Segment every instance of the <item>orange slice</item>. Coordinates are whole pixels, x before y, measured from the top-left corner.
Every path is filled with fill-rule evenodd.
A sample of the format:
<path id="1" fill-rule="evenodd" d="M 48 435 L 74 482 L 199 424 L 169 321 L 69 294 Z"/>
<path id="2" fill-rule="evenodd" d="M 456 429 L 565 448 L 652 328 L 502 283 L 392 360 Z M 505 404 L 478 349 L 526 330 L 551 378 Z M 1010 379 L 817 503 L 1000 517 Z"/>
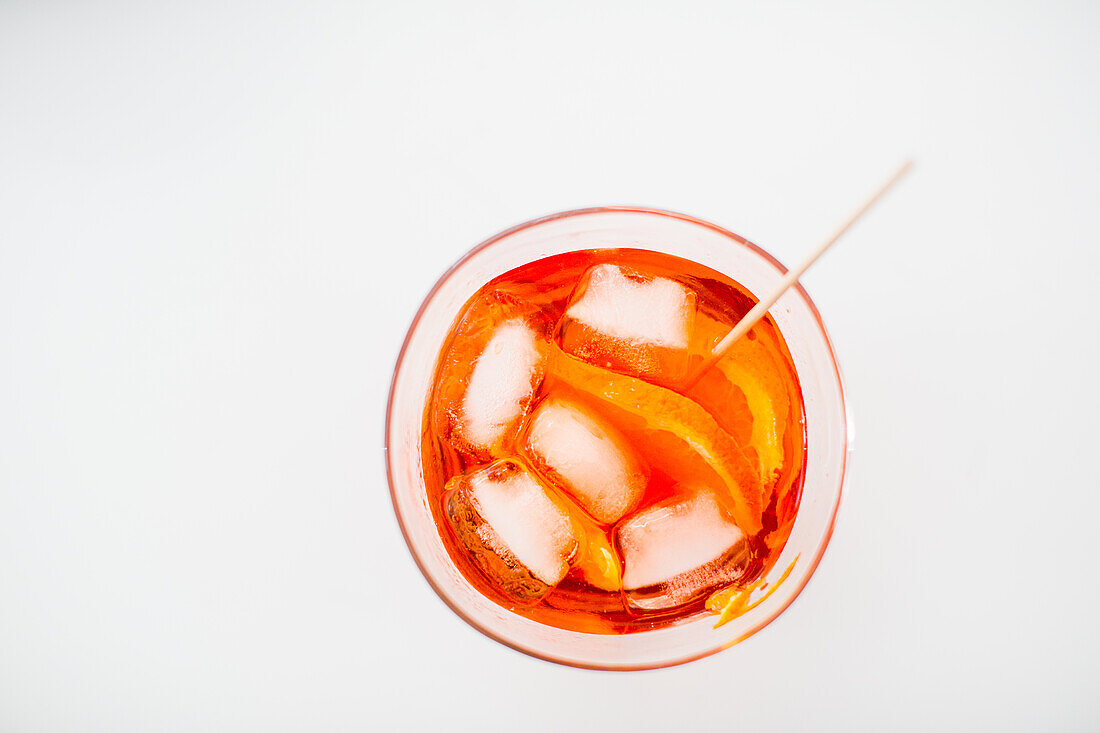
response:
<path id="1" fill-rule="evenodd" d="M 621 589 L 621 578 L 620 563 L 605 532 L 591 521 L 585 518 L 576 520 L 582 524 L 584 539 L 581 543 L 573 567 L 580 571 L 584 579 L 588 584 L 600 589 L 610 591 L 617 591 Z"/>
<path id="2" fill-rule="evenodd" d="M 702 374 L 698 382 L 686 390 L 686 394 L 712 414 L 721 427 L 730 434 L 739 445 L 746 447 L 750 445 L 753 433 L 754 415 L 742 388 L 730 380 L 726 373 L 717 368 L 712 368 Z M 693 360 L 693 365 L 699 361 Z"/>
<path id="3" fill-rule="evenodd" d="M 688 395 L 717 417 L 721 425 L 745 445 L 745 451 L 754 461 L 762 481 L 770 489 L 784 465 L 785 454 L 783 444 L 790 408 L 790 396 L 774 351 L 780 348 L 768 324 L 759 324 L 732 346 L 725 356 L 688 391 Z M 700 312 L 696 319 L 696 337 L 706 352 L 729 331 L 731 326 Z"/>
<path id="4" fill-rule="evenodd" d="M 551 344 L 548 357 L 549 377 L 593 401 L 603 415 L 621 431 L 650 464 L 679 483 L 691 486 L 705 485 L 715 489 L 725 500 L 734 520 L 746 534 L 753 535 L 760 531 L 763 506 L 762 489 L 757 468 L 751 464 L 733 438 L 722 428 L 711 414 L 690 399 L 666 388 L 591 365 L 568 355 Z"/>

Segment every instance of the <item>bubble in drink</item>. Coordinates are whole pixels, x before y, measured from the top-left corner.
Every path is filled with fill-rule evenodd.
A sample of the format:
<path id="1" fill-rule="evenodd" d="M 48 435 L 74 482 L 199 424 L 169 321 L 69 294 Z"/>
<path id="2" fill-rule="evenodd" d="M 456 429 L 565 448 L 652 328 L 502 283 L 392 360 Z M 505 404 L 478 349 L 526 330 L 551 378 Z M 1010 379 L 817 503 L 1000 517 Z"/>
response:
<path id="1" fill-rule="evenodd" d="M 744 573 L 750 553 L 745 534 L 724 511 L 717 496 L 707 489 L 689 491 L 681 497 L 654 505 L 633 515 L 618 527 L 617 539 L 624 565 L 623 584 L 628 604 L 638 609 L 657 610 L 682 605 L 708 591 L 738 579 Z"/>
<path id="2" fill-rule="evenodd" d="M 531 416 L 525 443 L 525 449 L 535 467 L 569 494 L 585 511 L 599 522 L 607 524 L 615 522 L 636 506 L 641 499 L 648 479 L 648 472 L 638 459 L 624 436 L 596 413 L 579 403 L 559 397 L 550 397 L 542 402 Z"/>
<path id="3" fill-rule="evenodd" d="M 457 567 L 476 589 L 508 610 L 536 621 L 588 633 L 625 633 L 656 628 L 706 613 L 706 600 L 754 582 L 775 563 L 790 532 L 798 506 L 804 457 L 802 392 L 781 334 L 770 318 L 760 322 L 701 379 L 687 387 L 684 378 L 754 303 L 753 296 L 727 277 L 696 264 L 660 253 L 618 249 L 572 252 L 529 263 L 492 280 L 468 301 L 441 353 L 425 419 L 424 481 L 442 539 Z"/>
<path id="4" fill-rule="evenodd" d="M 565 351 L 589 362 L 635 376 L 653 378 L 663 382 L 675 382 L 684 376 L 696 307 L 696 295 L 681 283 L 667 277 L 648 275 L 612 264 L 601 264 L 591 268 L 580 278 L 559 330 L 560 345 Z"/>

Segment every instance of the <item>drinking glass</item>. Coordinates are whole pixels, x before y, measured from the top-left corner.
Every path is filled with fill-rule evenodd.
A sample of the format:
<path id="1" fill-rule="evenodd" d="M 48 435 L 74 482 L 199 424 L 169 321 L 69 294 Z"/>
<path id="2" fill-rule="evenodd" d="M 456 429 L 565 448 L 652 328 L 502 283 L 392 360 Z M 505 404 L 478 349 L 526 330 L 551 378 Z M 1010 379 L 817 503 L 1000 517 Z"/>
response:
<path id="1" fill-rule="evenodd" d="M 716 615 L 700 614 L 676 625 L 619 635 L 591 634 L 544 625 L 508 611 L 471 586 L 451 560 L 430 510 L 423 475 L 421 437 L 437 359 L 451 326 L 467 300 L 488 281 L 516 267 L 549 256 L 577 250 L 619 248 L 652 250 L 691 260 L 729 276 L 758 297 L 771 292 L 787 271 L 776 259 L 744 238 L 710 223 L 674 212 L 630 207 L 601 207 L 557 213 L 513 227 L 474 247 L 440 278 L 423 302 L 408 331 L 395 368 L 386 415 L 385 446 L 389 484 L 396 515 L 413 558 L 435 593 L 457 614 L 488 637 L 527 654 L 564 665 L 613 670 L 658 668 L 684 663 L 721 651 L 756 633 L 788 608 L 810 579 L 828 545 L 840 501 L 852 440 L 852 426 L 835 355 L 818 311 L 801 285 L 794 285 L 768 310 L 782 333 L 795 366 L 804 401 L 805 473 L 799 507 L 788 542 L 764 579 L 771 594 L 732 621 L 715 629 Z"/>

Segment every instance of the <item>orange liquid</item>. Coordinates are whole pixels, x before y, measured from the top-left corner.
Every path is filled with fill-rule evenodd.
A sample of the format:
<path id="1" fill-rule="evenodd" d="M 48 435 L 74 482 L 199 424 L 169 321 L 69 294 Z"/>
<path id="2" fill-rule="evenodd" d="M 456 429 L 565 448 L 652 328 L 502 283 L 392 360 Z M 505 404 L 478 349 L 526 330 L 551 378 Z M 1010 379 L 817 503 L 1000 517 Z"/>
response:
<path id="1" fill-rule="evenodd" d="M 661 253 L 623 248 L 568 252 L 523 265 L 487 283 L 468 301 L 454 323 L 438 362 L 423 428 L 424 480 L 439 533 L 455 565 L 476 589 L 503 607 L 543 624 L 590 633 L 629 633 L 679 623 L 706 613 L 706 599 L 728 588 L 749 586 L 773 566 L 788 538 L 799 503 L 805 457 L 802 394 L 785 341 L 770 316 L 759 323 L 693 385 L 685 378 L 757 300 L 732 279 L 695 263 Z M 455 488 L 469 475 L 498 460 L 514 461 L 540 480 L 577 521 L 582 540 L 563 579 L 549 587 L 536 580 L 532 598 L 516 594 L 469 547 L 477 538 L 454 518 Z M 734 571 L 726 567 L 704 591 L 662 608 L 644 608 L 615 582 L 622 582 L 623 560 L 616 530 L 641 511 L 682 497 L 691 485 L 713 488 L 724 516 L 745 531 Z M 561 491 L 524 447 L 530 415 L 549 397 L 570 399 L 614 427 L 646 467 L 642 498 L 621 519 L 601 524 L 566 492 Z M 565 327 L 565 313 L 590 267 L 610 263 L 640 278 L 667 278 L 683 285 L 695 297 L 690 339 L 686 349 L 653 348 L 630 362 L 611 350 L 590 347 L 583 327 Z M 533 378 L 523 417 L 491 447 L 463 438 L 460 409 L 472 369 L 498 325 L 519 318 L 540 336 L 544 370 Z M 611 567 L 600 587 L 591 582 L 593 563 L 582 558 L 584 546 L 610 548 Z"/>

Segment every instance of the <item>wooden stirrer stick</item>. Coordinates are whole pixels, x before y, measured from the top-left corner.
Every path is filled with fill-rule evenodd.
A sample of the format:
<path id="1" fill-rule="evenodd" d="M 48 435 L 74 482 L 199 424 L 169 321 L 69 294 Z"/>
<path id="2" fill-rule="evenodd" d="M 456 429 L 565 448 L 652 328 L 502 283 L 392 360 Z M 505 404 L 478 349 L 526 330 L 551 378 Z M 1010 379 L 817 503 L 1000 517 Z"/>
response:
<path id="1" fill-rule="evenodd" d="M 774 290 L 766 297 L 761 299 L 712 350 L 711 354 L 688 378 L 686 386 L 694 385 L 702 375 L 718 361 L 731 346 L 765 316 L 766 312 L 872 205 L 895 183 L 908 172 L 913 162 L 909 159 L 832 234 L 799 265 L 788 272 Z"/>

